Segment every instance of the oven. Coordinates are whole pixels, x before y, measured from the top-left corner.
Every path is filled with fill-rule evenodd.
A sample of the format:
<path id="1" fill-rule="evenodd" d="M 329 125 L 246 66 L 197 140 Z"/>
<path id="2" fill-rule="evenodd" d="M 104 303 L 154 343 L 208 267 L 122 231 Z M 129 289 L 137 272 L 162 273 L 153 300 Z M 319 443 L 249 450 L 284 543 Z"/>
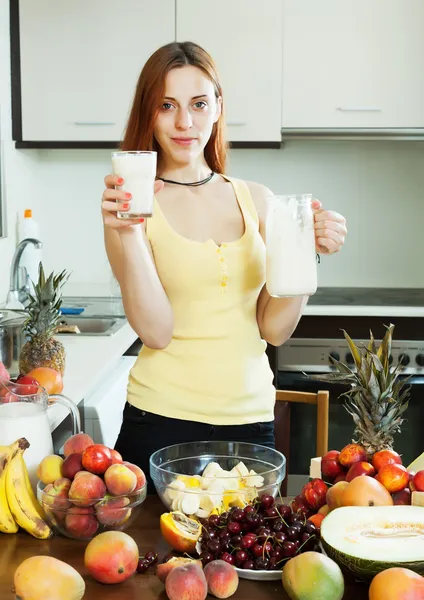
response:
<path id="1" fill-rule="evenodd" d="M 353 360 L 341 330 L 345 329 L 356 343 L 368 343 L 370 328 L 378 345 L 385 333 L 387 324 L 394 323 L 392 353 L 392 366 L 400 362 L 404 365 L 401 377 L 409 377 L 410 395 L 409 405 L 404 415 L 405 419 L 400 432 L 394 436 L 394 447 L 401 455 L 406 466 L 424 450 L 424 318 L 416 315 L 421 311 L 393 309 L 394 316 L 390 316 L 390 307 L 380 311 L 388 316 L 363 316 L 355 314 L 355 309 L 345 310 L 351 315 L 311 314 L 317 312 L 325 313 L 322 294 L 320 306 L 309 306 L 309 314 L 304 315 L 291 339 L 276 350 L 276 382 L 278 389 L 316 392 L 321 389 L 329 389 L 330 397 L 329 422 L 329 449 L 340 449 L 352 440 L 354 428 L 353 420 L 344 407 L 344 399 L 339 396 L 349 388 L 345 384 L 321 382 L 308 378 L 312 374 L 327 373 L 334 369 L 329 358 L 330 354 L 352 367 Z M 298 476 L 304 480 L 309 474 L 310 459 L 316 454 L 316 406 L 293 403 L 291 407 L 290 432 L 290 457 L 288 472 L 292 481 Z M 358 313 L 372 313 L 378 310 L 371 308 Z M 413 316 L 396 316 L 410 312 Z M 424 291 L 422 297 L 424 307 Z"/>

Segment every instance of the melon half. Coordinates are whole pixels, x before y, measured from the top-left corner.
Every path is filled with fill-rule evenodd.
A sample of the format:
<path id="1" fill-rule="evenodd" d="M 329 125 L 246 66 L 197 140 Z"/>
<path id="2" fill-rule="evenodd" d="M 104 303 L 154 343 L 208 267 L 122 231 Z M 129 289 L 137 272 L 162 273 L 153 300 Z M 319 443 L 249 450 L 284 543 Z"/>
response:
<path id="1" fill-rule="evenodd" d="M 414 506 L 397 506 L 363 507 L 350 506 L 335 509 L 326 516 L 321 525 L 321 541 L 326 554 L 331 558 L 346 572 L 363 581 L 370 581 L 377 573 L 392 567 L 405 567 L 424 576 L 424 511 L 422 507 Z"/>

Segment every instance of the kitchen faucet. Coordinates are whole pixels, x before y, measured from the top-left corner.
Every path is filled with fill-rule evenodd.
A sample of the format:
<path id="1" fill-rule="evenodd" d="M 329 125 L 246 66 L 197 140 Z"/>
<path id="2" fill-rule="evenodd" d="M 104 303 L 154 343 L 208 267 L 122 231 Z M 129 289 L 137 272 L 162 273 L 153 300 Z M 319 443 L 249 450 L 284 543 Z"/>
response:
<path id="1" fill-rule="evenodd" d="M 20 288 L 19 283 L 19 267 L 21 258 L 24 250 L 28 244 L 32 244 L 36 249 L 40 249 L 42 246 L 42 242 L 35 238 L 26 238 L 19 243 L 16 248 L 12 261 L 10 275 L 10 286 L 7 303 L 17 301 L 23 305 L 28 299 L 28 294 L 29 290 L 28 283 L 28 276 L 26 273 L 25 282 Z"/>

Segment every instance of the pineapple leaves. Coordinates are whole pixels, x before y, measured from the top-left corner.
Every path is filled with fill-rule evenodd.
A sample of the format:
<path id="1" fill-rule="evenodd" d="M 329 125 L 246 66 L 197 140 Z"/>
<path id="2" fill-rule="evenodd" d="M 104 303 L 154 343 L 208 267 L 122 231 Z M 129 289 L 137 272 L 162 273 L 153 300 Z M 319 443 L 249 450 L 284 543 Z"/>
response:
<path id="1" fill-rule="evenodd" d="M 360 351 L 358 349 L 351 338 L 350 337 L 345 330 L 342 330 L 343 333 L 345 338 L 348 343 L 351 352 L 358 370 L 361 368 L 362 359 Z"/>

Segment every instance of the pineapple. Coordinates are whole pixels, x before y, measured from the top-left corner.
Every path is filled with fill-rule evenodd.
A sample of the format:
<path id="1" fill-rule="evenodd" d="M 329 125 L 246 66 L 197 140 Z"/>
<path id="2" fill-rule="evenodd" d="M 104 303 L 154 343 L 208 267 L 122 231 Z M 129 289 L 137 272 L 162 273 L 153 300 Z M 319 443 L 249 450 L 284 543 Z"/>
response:
<path id="1" fill-rule="evenodd" d="M 28 339 L 21 351 L 19 362 L 20 374 L 26 374 L 36 367 L 50 367 L 56 370 L 63 376 L 65 368 L 65 350 L 61 342 L 55 339 L 54 336 L 59 318 L 62 301 L 60 290 L 69 275 L 64 271 L 55 276 L 53 271 L 46 280 L 43 267 L 40 262 L 38 282 L 34 286 L 34 295 L 30 295 L 30 302 L 27 308 L 28 317 L 24 325 L 24 331 Z"/>
<path id="2" fill-rule="evenodd" d="M 354 359 L 356 370 L 352 370 L 346 365 L 332 358 L 332 361 L 338 372 L 313 376 L 311 377 L 321 381 L 345 383 L 350 384 L 351 388 L 340 396 L 345 396 L 345 407 L 353 419 L 355 426 L 353 442 L 361 444 L 371 457 L 375 452 L 385 449 L 393 449 L 394 434 L 399 433 L 401 425 L 404 420 L 402 416 L 408 406 L 410 388 L 404 388 L 407 379 L 399 379 L 399 375 L 402 369 L 401 363 L 394 367 L 390 367 L 390 360 L 392 340 L 394 325 L 390 324 L 378 349 L 371 331 L 368 347 L 359 349 L 346 332 L 342 330 Z"/>

